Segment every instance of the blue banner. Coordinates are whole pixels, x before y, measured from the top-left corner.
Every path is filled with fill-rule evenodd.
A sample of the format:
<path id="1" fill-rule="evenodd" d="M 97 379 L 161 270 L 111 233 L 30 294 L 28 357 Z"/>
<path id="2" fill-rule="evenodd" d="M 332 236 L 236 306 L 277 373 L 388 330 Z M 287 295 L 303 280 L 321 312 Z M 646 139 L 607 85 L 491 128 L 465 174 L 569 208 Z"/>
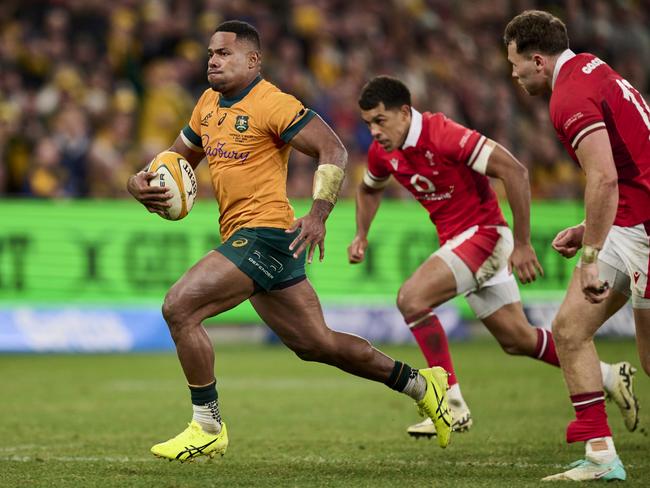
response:
<path id="1" fill-rule="evenodd" d="M 14 309 L 0 310 L 0 352 L 85 352 L 89 353 L 167 350 L 174 349 L 174 345 L 165 322 L 159 309 L 145 309 L 123 310 L 95 308 L 91 309 L 75 308 L 34 308 L 23 307 Z"/>

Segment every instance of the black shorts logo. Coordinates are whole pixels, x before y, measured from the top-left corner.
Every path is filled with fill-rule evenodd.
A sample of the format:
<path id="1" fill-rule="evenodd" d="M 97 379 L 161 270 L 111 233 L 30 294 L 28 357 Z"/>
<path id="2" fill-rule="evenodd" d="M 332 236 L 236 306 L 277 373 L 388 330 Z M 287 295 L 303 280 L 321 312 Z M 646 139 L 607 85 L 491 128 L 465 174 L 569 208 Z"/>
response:
<path id="1" fill-rule="evenodd" d="M 236 248 L 238 248 L 246 246 L 248 244 L 248 240 L 244 238 L 240 238 L 242 239 L 238 239 L 232 242 L 232 246 Z"/>

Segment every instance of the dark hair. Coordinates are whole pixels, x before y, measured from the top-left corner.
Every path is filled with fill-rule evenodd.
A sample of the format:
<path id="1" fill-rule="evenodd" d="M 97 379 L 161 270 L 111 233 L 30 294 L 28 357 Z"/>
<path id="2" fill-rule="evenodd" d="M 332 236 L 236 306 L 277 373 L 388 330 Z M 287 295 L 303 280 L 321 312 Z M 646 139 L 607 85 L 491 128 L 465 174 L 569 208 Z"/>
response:
<path id="1" fill-rule="evenodd" d="M 382 75 L 376 77 L 371 80 L 363 87 L 358 103 L 359 107 L 363 110 L 370 110 L 376 107 L 383 102 L 386 109 L 394 109 L 399 108 L 404 105 L 411 105 L 411 95 L 409 90 L 405 84 L 399 80 L 388 76 Z"/>
<path id="2" fill-rule="evenodd" d="M 566 26 L 560 19 L 545 11 L 533 10 L 527 10 L 513 18 L 506 27 L 504 34 L 504 42 L 507 47 L 513 40 L 516 44 L 517 53 L 521 54 L 536 51 L 543 54 L 552 55 L 558 54 L 569 48 L 569 41 Z"/>
<path id="3" fill-rule="evenodd" d="M 257 50 L 261 50 L 261 45 L 259 33 L 254 26 L 246 22 L 237 20 L 232 20 L 221 23 L 216 29 L 215 32 L 231 32 L 236 34 L 237 40 L 243 40 L 248 41 L 254 45 Z"/>

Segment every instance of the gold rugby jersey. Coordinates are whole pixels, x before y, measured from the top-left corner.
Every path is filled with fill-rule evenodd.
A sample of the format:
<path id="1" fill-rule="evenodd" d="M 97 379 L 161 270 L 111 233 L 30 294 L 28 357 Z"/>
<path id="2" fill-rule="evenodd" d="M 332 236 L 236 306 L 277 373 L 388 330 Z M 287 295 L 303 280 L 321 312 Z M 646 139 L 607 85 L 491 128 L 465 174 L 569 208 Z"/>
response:
<path id="1" fill-rule="evenodd" d="M 181 136 L 186 145 L 195 150 L 204 152 L 207 158 L 215 195 L 220 209 L 220 231 L 223 242 L 241 227 L 270 227 L 287 229 L 294 222 L 294 212 L 287 198 L 286 187 L 288 160 L 291 147 L 288 143 L 316 114 L 307 109 L 294 97 L 281 91 L 277 87 L 258 76 L 249 86 L 236 96 L 229 99 L 224 97 L 218 92 L 208 89 L 202 94 L 193 111 L 189 124 L 181 132 Z"/>

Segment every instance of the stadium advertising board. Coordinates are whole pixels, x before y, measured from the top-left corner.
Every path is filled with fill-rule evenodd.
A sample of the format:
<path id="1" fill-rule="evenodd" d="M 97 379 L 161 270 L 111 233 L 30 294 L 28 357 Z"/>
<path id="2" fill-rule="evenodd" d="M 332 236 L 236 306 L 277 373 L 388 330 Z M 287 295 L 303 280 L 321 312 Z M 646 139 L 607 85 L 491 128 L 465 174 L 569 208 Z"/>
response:
<path id="1" fill-rule="evenodd" d="M 21 304 L 142 306 L 159 304 L 169 286 L 200 257 L 219 244 L 217 208 L 213 202 L 199 202 L 187 218 L 178 222 L 166 221 L 130 201 L 77 201 L 71 202 L 5 201 L 0 204 L 0 214 L 12 217 L 0 219 L 0 304 L 4 307 Z M 324 303 L 393 303 L 400 284 L 438 246 L 436 234 L 425 213 L 414 201 L 384 201 L 371 230 L 369 252 L 363 265 L 348 265 L 346 249 L 354 234 L 354 203 L 345 201 L 339 204 L 328 221 L 325 261 L 307 266 L 310 277 Z M 569 204 L 537 204 L 532 211 L 533 243 L 546 273 L 545 277 L 522 289 L 525 296 L 558 298 L 562 294 L 574 264 L 551 251 L 550 243 L 558 230 L 582 220 L 581 207 Z M 306 211 L 309 202 L 296 202 L 295 208 L 297 216 Z"/>
<path id="2" fill-rule="evenodd" d="M 13 216 L 0 221 L 0 350 L 70 351 L 137 350 L 173 347 L 159 309 L 166 291 L 193 263 L 219 244 L 217 208 L 213 202 L 199 201 L 187 219 L 176 222 L 166 221 L 130 201 L 5 201 L 0 203 L 1 215 Z M 352 266 L 347 261 L 347 247 L 355 233 L 354 202 L 341 201 L 328 221 L 325 262 L 307 266 L 309 276 L 323 302 L 327 321 L 332 328 L 360 334 L 374 341 L 407 342 L 412 340 L 394 304 L 399 287 L 418 265 L 438 247 L 436 234 L 424 211 L 415 201 L 385 201 L 372 225 L 369 250 L 364 264 Z M 566 260 L 551 250 L 550 242 L 559 230 L 583 219 L 580 205 L 546 203 L 535 205 L 532 210 L 533 242 L 546 275 L 534 283 L 520 288 L 531 322 L 548 328 L 576 261 Z M 471 317 L 471 312 L 460 296 L 445 307 L 445 328 L 450 336 L 461 338 L 468 334 L 461 319 Z M 250 304 L 245 303 L 211 321 L 217 323 L 260 323 Z M 604 328 L 614 334 L 632 334 L 628 309 Z M 309 201 L 295 202 L 296 215 L 301 215 L 308 210 Z M 105 325 L 98 328 L 86 327 L 88 323 Z"/>

